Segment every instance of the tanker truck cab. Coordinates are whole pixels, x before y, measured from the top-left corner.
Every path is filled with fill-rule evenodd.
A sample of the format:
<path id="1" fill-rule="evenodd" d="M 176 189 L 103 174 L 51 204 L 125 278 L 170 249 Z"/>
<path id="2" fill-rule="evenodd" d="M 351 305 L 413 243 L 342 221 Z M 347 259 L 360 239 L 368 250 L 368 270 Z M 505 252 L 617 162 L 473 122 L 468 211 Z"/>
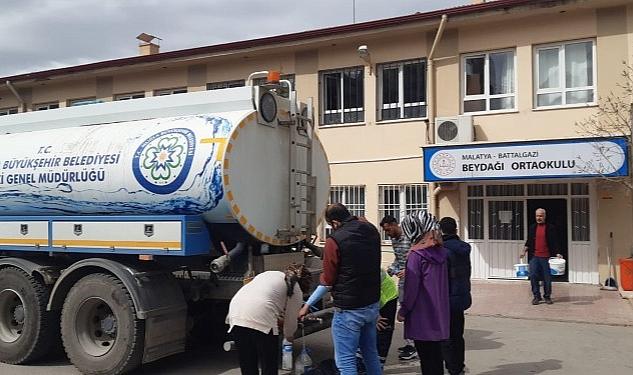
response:
<path id="1" fill-rule="evenodd" d="M 184 351 L 186 342 L 225 340 L 224 320 L 230 299 L 241 286 L 259 272 L 282 269 L 291 262 L 306 263 L 317 279 L 321 261 L 307 251 L 327 201 L 330 179 L 326 154 L 314 131 L 312 103 L 300 103 L 290 81 L 280 81 L 278 73 L 258 72 L 250 74 L 244 87 L 215 90 L 72 107 L 0 117 L 0 263 L 0 362 L 27 365 L 62 345 L 70 361 L 85 374 L 117 374 L 127 372 L 141 364 Z M 325 327 L 330 321 L 326 318 L 307 328 L 308 333 Z M 267 76 L 267 83 L 253 87 L 252 80 Z"/>

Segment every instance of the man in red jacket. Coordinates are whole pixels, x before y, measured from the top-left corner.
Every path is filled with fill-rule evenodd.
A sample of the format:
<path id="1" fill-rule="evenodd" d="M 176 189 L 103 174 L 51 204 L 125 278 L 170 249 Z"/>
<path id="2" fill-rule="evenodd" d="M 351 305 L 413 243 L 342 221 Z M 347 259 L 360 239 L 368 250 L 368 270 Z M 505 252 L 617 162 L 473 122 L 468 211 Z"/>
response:
<path id="1" fill-rule="evenodd" d="M 551 273 L 549 265 L 549 257 L 556 253 L 558 257 L 563 257 L 558 253 L 559 245 L 556 229 L 553 225 L 546 223 L 546 210 L 542 208 L 538 208 L 535 212 L 536 223 L 531 225 L 528 231 L 528 236 L 523 251 L 523 257 L 527 252 L 529 259 L 529 270 L 531 285 L 533 296 L 532 305 L 538 305 L 542 299 L 541 297 L 539 281 L 543 280 L 544 297 L 546 304 L 552 304 L 551 295 Z"/>

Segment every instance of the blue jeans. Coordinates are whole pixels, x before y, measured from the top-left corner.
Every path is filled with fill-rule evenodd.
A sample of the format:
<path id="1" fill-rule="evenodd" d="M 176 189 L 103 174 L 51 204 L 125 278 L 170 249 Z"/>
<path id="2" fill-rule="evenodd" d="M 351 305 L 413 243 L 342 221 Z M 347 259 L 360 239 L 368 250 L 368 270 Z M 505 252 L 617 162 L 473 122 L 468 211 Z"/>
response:
<path id="1" fill-rule="evenodd" d="M 542 279 L 544 283 L 544 298 L 548 300 L 551 296 L 551 273 L 549 265 L 549 258 L 539 257 L 534 256 L 529 263 L 529 271 L 532 290 L 534 298 L 541 299 L 541 296 L 539 282 Z"/>
<path id="2" fill-rule="evenodd" d="M 379 312 L 379 302 L 357 309 L 344 310 L 336 308 L 332 323 L 332 335 L 334 346 L 336 364 L 341 375 L 357 375 L 356 356 L 356 352 L 359 346 L 364 360 L 366 370 L 368 375 L 378 375 L 382 374 L 376 344 L 376 323 Z"/>

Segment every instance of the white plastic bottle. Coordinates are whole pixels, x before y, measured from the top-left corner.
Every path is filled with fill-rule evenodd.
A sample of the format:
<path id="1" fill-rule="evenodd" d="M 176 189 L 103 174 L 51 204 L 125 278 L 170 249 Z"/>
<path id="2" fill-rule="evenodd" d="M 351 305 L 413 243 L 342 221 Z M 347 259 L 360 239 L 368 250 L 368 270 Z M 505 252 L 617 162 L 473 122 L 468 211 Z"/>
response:
<path id="1" fill-rule="evenodd" d="M 304 374 L 305 371 L 312 367 L 312 360 L 309 354 L 309 353 L 308 349 L 304 348 L 296 359 L 295 362 L 295 374 L 298 375 Z"/>
<path id="2" fill-rule="evenodd" d="M 285 370 L 292 370 L 293 360 L 293 344 L 285 339 L 283 339 L 282 348 L 282 369 Z"/>

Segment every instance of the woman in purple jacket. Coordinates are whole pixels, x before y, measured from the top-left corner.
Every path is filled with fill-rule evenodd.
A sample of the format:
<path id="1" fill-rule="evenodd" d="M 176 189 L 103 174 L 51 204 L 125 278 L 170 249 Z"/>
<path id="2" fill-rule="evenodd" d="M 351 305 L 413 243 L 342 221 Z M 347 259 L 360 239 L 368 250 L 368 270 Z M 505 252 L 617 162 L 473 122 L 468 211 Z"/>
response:
<path id="1" fill-rule="evenodd" d="M 413 339 L 421 364 L 422 375 L 443 375 L 443 363 L 440 342 L 449 338 L 449 295 L 447 261 L 447 250 L 442 246 L 441 233 L 436 219 L 425 210 L 405 216 L 401 224 L 404 235 L 410 239 L 412 246 L 408 255 L 405 274 L 404 295 L 398 315 L 398 321 L 404 321 L 404 333 L 406 339 Z"/>

